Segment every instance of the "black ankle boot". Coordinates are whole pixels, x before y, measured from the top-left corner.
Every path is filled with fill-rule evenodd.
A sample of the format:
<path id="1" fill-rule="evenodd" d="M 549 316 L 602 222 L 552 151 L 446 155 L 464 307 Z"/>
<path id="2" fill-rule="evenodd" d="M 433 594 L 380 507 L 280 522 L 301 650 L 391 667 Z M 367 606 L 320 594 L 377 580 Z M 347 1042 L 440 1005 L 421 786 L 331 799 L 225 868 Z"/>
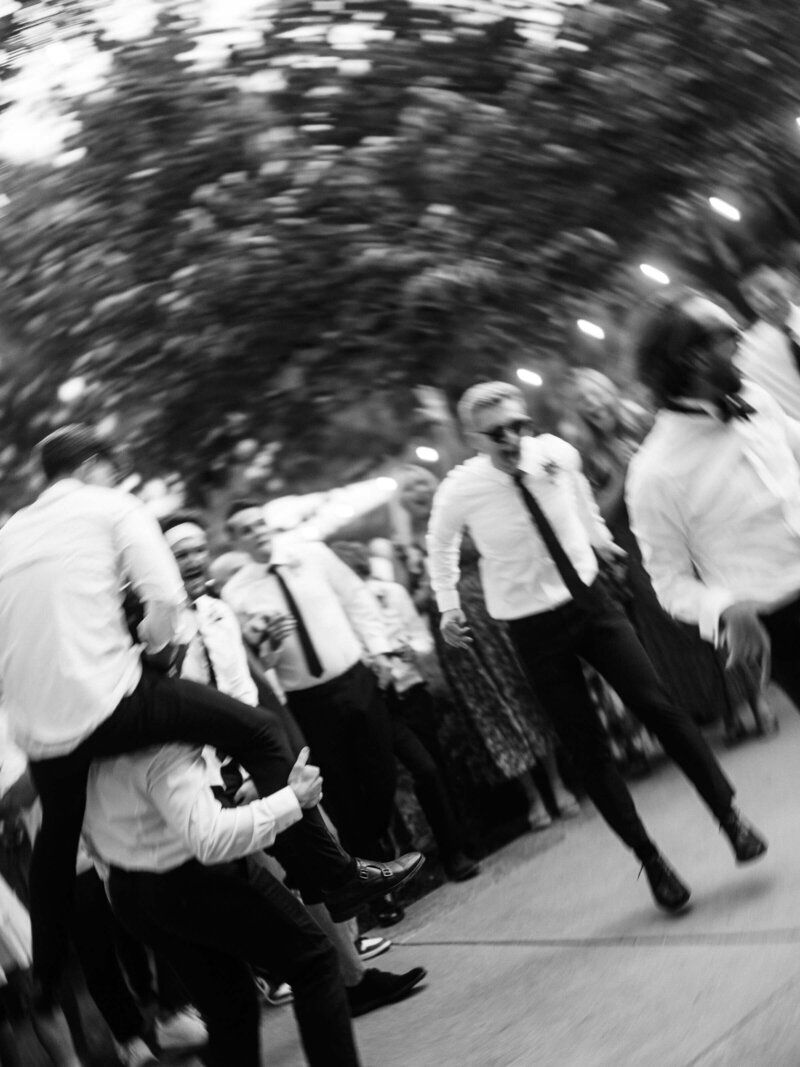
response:
<path id="1" fill-rule="evenodd" d="M 654 899 L 658 906 L 670 912 L 674 913 L 685 907 L 689 901 L 691 892 L 688 886 L 682 882 L 676 873 L 659 853 L 642 862 L 642 867 L 648 880 Z"/>
<path id="2" fill-rule="evenodd" d="M 737 863 L 741 864 L 751 862 L 765 854 L 768 846 L 766 842 L 750 823 L 744 819 L 736 808 L 732 806 L 728 814 L 721 820 L 720 827 L 729 839 L 736 857 Z"/>

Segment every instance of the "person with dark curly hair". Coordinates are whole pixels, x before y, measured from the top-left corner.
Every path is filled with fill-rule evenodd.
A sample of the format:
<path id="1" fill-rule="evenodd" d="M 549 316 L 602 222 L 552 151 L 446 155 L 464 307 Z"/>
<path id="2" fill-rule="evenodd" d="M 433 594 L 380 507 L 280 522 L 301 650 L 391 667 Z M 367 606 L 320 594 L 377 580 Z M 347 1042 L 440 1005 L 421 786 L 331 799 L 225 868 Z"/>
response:
<path id="1" fill-rule="evenodd" d="M 627 495 L 633 528 L 642 548 L 644 561 L 662 605 L 676 618 L 697 626 L 702 636 L 728 650 L 728 665 L 742 667 L 757 685 L 771 675 L 797 705 L 800 700 L 800 680 L 796 652 L 800 626 L 800 427 L 763 388 L 743 379 L 736 363 L 740 335 L 738 325 L 728 312 L 698 292 L 683 290 L 666 295 L 643 318 L 636 343 L 639 377 L 652 391 L 659 410 L 654 428 L 630 466 Z"/>

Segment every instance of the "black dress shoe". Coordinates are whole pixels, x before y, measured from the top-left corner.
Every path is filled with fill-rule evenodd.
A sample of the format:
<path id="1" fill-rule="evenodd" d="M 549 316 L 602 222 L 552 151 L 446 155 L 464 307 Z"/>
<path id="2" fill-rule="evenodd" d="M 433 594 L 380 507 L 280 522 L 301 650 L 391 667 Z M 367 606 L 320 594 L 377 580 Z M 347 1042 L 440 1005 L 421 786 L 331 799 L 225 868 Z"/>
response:
<path id="1" fill-rule="evenodd" d="M 334 922 L 342 922 L 356 915 L 363 905 L 376 897 L 383 896 L 407 882 L 416 875 L 424 863 L 424 856 L 418 852 L 412 852 L 402 856 L 396 860 L 384 863 L 356 859 L 356 873 L 340 888 L 325 895 L 325 903 Z"/>
<path id="2" fill-rule="evenodd" d="M 416 967 L 403 974 L 399 975 L 374 969 L 367 969 L 358 985 L 347 989 L 347 995 L 350 1007 L 351 1016 L 356 1017 L 406 997 L 428 974 L 423 967 Z"/>
<path id="3" fill-rule="evenodd" d="M 448 879 L 454 882 L 459 882 L 467 880 L 477 875 L 480 871 L 480 864 L 476 861 L 468 857 L 463 853 L 457 853 L 443 862 L 443 866 Z"/>
<path id="4" fill-rule="evenodd" d="M 757 859 L 766 853 L 768 844 L 751 825 L 744 819 L 736 808 L 732 807 L 729 813 L 721 821 L 721 828 L 730 841 L 735 854 L 737 863 L 743 864 Z"/>
<path id="5" fill-rule="evenodd" d="M 658 852 L 653 858 L 643 862 L 642 867 L 647 877 L 655 901 L 662 909 L 675 913 L 686 906 L 690 898 L 691 892 L 688 886 L 683 883 L 676 873 Z"/>

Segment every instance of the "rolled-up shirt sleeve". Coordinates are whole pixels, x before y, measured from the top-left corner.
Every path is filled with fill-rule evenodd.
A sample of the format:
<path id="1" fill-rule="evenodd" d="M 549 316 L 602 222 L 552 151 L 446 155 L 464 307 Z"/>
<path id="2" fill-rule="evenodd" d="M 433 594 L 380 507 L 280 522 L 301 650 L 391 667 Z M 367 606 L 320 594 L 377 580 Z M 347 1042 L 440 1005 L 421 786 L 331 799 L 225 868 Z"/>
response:
<path id="1" fill-rule="evenodd" d="M 427 534 L 428 565 L 432 588 L 436 596 L 437 604 L 441 612 L 460 608 L 460 599 L 457 589 L 460 573 L 460 549 L 466 519 L 461 507 L 456 483 L 449 478 L 444 481 L 435 494 Z"/>
<path id="2" fill-rule="evenodd" d="M 123 577 L 129 582 L 144 608 L 144 617 L 138 628 L 138 635 L 148 653 L 156 653 L 172 642 L 178 632 L 180 613 L 186 599 L 183 583 L 175 561 L 155 518 L 141 505 L 131 499 L 131 506 L 118 517 L 115 526 L 115 536 L 123 571 Z"/>
<path id="3" fill-rule="evenodd" d="M 278 833 L 292 825 L 302 817 L 302 811 L 293 790 L 288 786 L 269 796 L 235 808 L 223 808 L 211 793 L 205 761 L 198 750 L 183 755 L 178 747 L 168 745 L 154 761 L 148 773 L 148 793 L 164 820 L 200 862 L 207 865 L 230 861 L 263 849 L 273 844 Z"/>
<path id="4" fill-rule="evenodd" d="M 679 503 L 671 498 L 668 486 L 659 480 L 641 476 L 633 467 L 629 476 L 626 496 L 633 532 L 639 542 L 644 563 L 659 601 L 668 613 L 678 620 L 698 625 L 701 636 L 715 645 L 719 643 L 720 616 L 736 599 L 731 591 L 720 586 L 708 586 L 697 577 L 684 528 L 681 522 Z"/>

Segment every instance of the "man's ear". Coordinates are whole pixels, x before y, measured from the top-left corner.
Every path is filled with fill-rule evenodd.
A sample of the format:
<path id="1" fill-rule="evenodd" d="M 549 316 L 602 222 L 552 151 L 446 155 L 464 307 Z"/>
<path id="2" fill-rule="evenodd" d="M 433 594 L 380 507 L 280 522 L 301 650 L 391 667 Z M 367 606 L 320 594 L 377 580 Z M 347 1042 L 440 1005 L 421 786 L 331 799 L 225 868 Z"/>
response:
<path id="1" fill-rule="evenodd" d="M 486 441 L 484 436 L 477 431 L 473 430 L 468 430 L 464 432 L 464 437 L 468 445 L 477 452 L 481 452 L 485 450 Z"/>

